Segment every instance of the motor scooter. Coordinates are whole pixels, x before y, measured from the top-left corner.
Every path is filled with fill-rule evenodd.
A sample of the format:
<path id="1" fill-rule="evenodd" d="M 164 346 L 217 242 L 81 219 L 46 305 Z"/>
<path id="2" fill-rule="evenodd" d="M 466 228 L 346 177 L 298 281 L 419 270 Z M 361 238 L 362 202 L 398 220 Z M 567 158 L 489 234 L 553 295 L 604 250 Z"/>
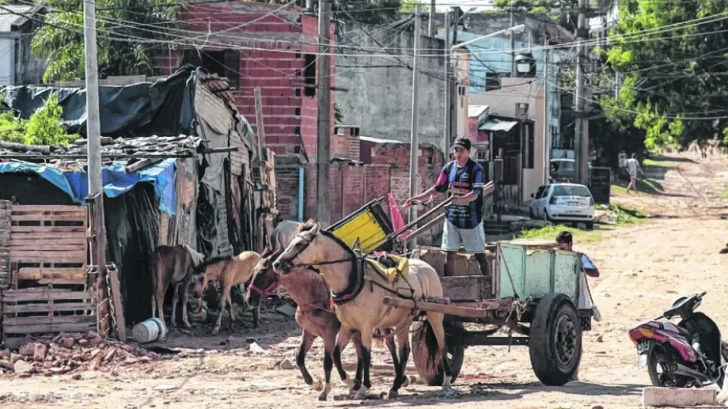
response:
<path id="1" fill-rule="evenodd" d="M 653 386 L 686 388 L 706 386 L 715 383 L 722 388 L 728 357 L 728 344 L 721 339 L 720 331 L 716 323 L 704 313 L 696 311 L 707 292 L 686 297 L 680 297 L 660 317 L 639 323 L 629 330 L 629 337 L 637 347 L 639 369 L 647 368 Z M 678 324 L 673 324 L 670 319 L 680 317 Z"/>

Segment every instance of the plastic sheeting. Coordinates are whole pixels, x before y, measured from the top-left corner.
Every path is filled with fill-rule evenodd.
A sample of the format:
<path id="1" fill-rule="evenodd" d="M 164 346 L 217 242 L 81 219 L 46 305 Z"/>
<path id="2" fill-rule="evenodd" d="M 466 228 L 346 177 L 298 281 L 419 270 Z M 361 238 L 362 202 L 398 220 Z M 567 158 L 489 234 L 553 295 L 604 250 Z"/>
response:
<path id="1" fill-rule="evenodd" d="M 114 198 L 132 190 L 137 183 L 147 182 L 153 184 L 156 196 L 159 200 L 159 209 L 171 216 L 176 213 L 175 168 L 176 159 L 169 158 L 134 173 L 125 173 L 126 162 L 116 162 L 109 166 L 103 168 L 102 177 L 103 190 L 106 197 Z M 85 199 L 88 195 L 88 177 L 85 172 L 73 171 L 63 171 L 55 167 L 25 162 L 5 162 L 0 164 L 0 173 L 7 173 L 28 172 L 35 173 L 59 188 L 70 196 L 74 202 L 81 204 L 85 203 Z"/>
<path id="2" fill-rule="evenodd" d="M 185 65 L 168 78 L 158 80 L 153 83 L 145 82 L 130 85 L 118 86 L 105 85 L 99 86 L 99 100 L 101 135 L 106 136 L 128 136 L 139 137 L 155 135 L 167 135 L 192 134 L 194 130 L 195 109 L 194 104 L 195 82 L 198 71 L 190 65 Z M 58 92 L 59 104 L 63 110 L 63 124 L 70 132 L 86 135 L 86 88 L 62 88 L 38 85 L 5 86 L 0 93 L 3 99 L 3 103 L 26 119 L 44 106 L 45 102 L 52 93 Z"/>

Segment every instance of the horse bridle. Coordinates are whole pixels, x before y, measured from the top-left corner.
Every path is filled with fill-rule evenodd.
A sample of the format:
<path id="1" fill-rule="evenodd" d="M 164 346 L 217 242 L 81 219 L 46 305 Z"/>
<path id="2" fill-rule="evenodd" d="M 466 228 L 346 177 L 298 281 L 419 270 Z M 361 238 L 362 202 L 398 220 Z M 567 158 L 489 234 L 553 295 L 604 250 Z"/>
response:
<path id="1" fill-rule="evenodd" d="M 291 261 L 299 256 L 302 252 L 308 248 L 313 240 L 306 238 L 306 234 L 310 234 L 310 231 L 307 231 L 296 234 L 295 238 L 299 238 L 304 244 L 297 251 L 289 260 L 284 260 L 283 262 L 288 264 L 290 268 L 297 267 L 313 267 L 323 265 L 329 265 L 355 261 L 357 257 L 353 258 L 348 258 L 336 260 L 322 262 L 314 264 L 309 265 L 305 264 L 293 264 Z"/>

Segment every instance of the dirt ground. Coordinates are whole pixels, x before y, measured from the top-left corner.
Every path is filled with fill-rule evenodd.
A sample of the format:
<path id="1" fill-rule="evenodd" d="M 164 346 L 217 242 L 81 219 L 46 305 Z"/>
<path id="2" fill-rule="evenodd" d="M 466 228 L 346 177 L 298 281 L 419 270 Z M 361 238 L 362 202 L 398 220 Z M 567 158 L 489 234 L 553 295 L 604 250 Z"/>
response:
<path id="1" fill-rule="evenodd" d="M 647 212 L 654 217 L 647 223 L 631 227 L 603 228 L 603 241 L 575 247 L 587 252 L 600 268 L 603 277 L 590 281 L 593 294 L 604 318 L 584 338 L 584 351 L 579 381 L 560 387 L 544 387 L 533 376 L 526 347 L 472 347 L 467 350 L 461 376 L 455 384 L 460 396 L 446 400 L 439 398 L 439 388 L 416 385 L 403 390 L 397 401 L 371 400 L 362 402 L 347 400 L 345 388 L 337 382 L 327 402 L 317 402 L 318 393 L 303 384 L 299 371 L 288 364 L 294 361 L 300 331 L 293 322 L 271 312 L 265 315 L 267 322 L 259 331 L 239 327 L 233 335 L 195 337 L 179 334 L 164 345 L 193 348 L 163 361 L 84 373 L 77 380 L 69 376 L 20 378 L 12 376 L 0 379 L 0 406 L 7 408 L 31 407 L 36 408 L 214 408 L 345 407 L 356 405 L 399 407 L 447 405 L 458 408 L 480 407 L 521 409 L 592 408 L 598 405 L 608 408 L 634 408 L 640 406 L 642 387 L 650 383 L 646 371 L 637 369 L 635 348 L 626 335 L 628 328 L 637 322 L 657 315 L 680 294 L 709 291 L 701 310 L 712 316 L 722 328 L 728 328 L 728 308 L 721 306 L 720 295 L 728 292 L 728 276 L 724 274 L 727 256 L 719 253 L 728 240 L 728 200 L 718 198 L 728 185 L 728 159 L 711 157 L 708 161 L 673 156 L 648 169 L 648 176 L 661 187 L 662 193 L 650 195 L 619 196 L 614 199 Z M 307 361 L 313 375 L 322 377 L 321 344 L 317 342 Z M 391 383 L 391 375 L 374 376 L 372 392 L 387 392 Z M 375 363 L 382 363 L 386 356 L 385 347 L 375 349 Z M 249 352 L 252 341 L 264 348 L 262 353 Z M 355 362 L 349 348 L 344 361 Z"/>

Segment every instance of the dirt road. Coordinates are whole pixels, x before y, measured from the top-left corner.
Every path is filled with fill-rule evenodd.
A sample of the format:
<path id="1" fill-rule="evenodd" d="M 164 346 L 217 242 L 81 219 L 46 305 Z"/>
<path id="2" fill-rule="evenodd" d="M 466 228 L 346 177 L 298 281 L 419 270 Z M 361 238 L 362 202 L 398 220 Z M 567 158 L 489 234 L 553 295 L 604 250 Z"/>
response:
<path id="1" fill-rule="evenodd" d="M 604 318 L 586 336 L 579 381 L 560 388 L 545 387 L 538 383 L 531 370 L 527 350 L 523 347 L 472 347 L 467 350 L 461 378 L 455 384 L 460 396 L 446 401 L 437 398 L 439 388 L 416 386 L 403 390 L 398 401 L 364 401 L 363 405 L 394 407 L 447 405 L 458 408 L 480 407 L 522 409 L 591 408 L 598 405 L 608 408 L 633 408 L 639 406 L 642 387 L 649 383 L 646 371 L 637 370 L 635 348 L 626 335 L 627 328 L 637 321 L 655 316 L 679 294 L 705 290 L 709 292 L 701 309 L 711 315 L 722 328 L 728 328 L 728 309 L 720 296 L 728 291 L 728 277 L 725 273 L 726 255 L 718 254 L 728 241 L 728 214 L 728 200 L 717 198 L 728 184 L 728 161 L 715 159 L 705 163 L 693 163 L 682 157 L 648 169 L 663 190 L 663 194 L 615 198 L 660 217 L 642 225 L 603 231 L 603 242 L 575 247 L 587 252 L 600 268 L 603 277 L 591 282 L 592 292 Z M 7 408 L 33 407 L 38 408 L 221 408 L 344 407 L 361 404 L 341 397 L 346 390 L 336 382 L 328 402 L 317 402 L 318 393 L 303 385 L 298 369 L 279 369 L 276 364 L 287 359 L 281 366 L 294 362 L 299 331 L 292 323 L 276 320 L 255 334 L 251 330 L 231 336 L 205 337 L 194 341 L 209 350 L 150 364 L 118 368 L 113 371 L 83 373 L 79 381 L 67 376 L 0 379 L 0 406 Z M 309 354 L 308 365 L 314 374 L 322 375 L 320 344 Z M 391 382 L 390 376 L 375 376 L 373 391 L 386 392 Z M 247 352 L 251 337 L 268 352 L 261 354 Z M 386 355 L 381 347 L 374 353 L 380 363 Z M 190 343 L 195 339 L 184 337 L 172 341 L 178 344 Z"/>

